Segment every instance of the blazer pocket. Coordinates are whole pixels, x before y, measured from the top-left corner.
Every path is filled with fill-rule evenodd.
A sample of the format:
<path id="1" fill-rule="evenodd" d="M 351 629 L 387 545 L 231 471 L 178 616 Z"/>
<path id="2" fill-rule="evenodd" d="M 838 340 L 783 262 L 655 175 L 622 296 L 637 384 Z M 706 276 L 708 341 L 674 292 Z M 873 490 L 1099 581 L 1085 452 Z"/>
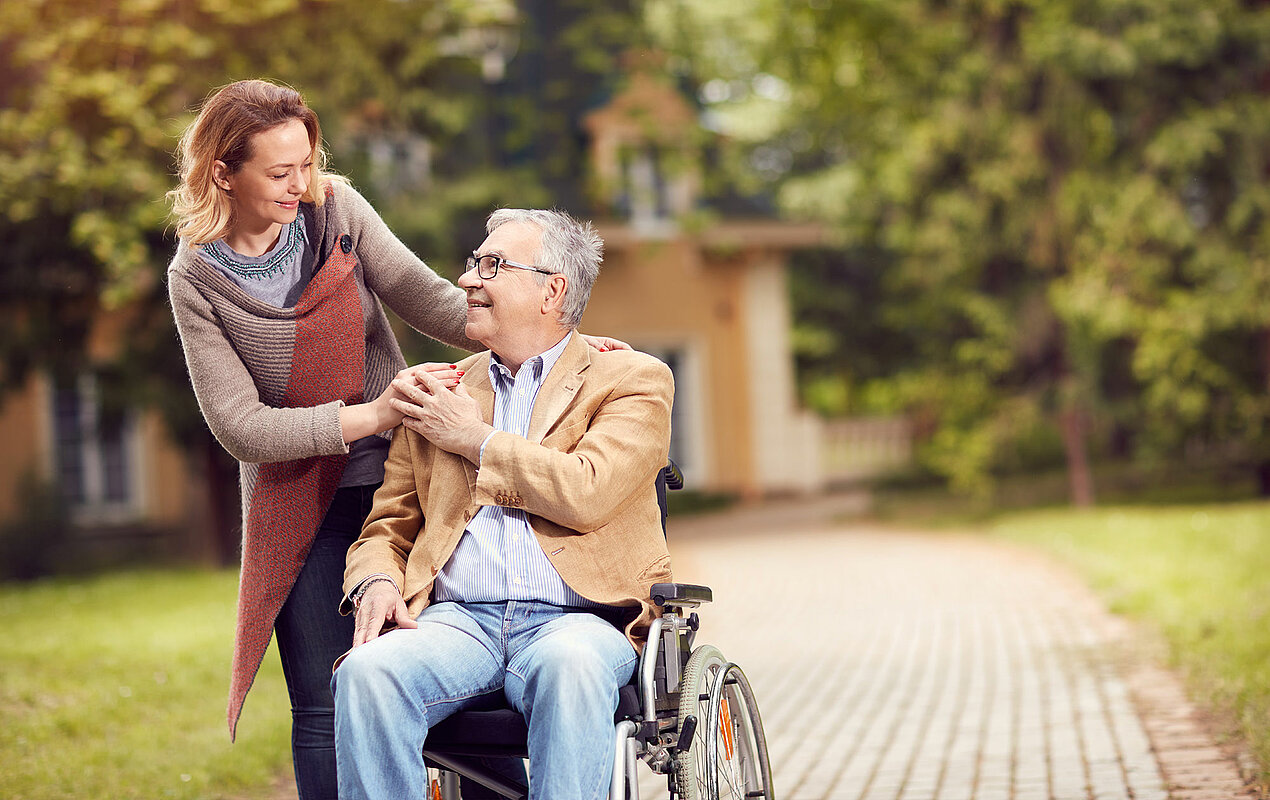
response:
<path id="1" fill-rule="evenodd" d="M 589 428 L 591 420 L 588 418 L 575 421 L 571 423 L 551 428 L 545 435 L 543 439 L 543 444 L 550 444 L 554 446 L 571 448 L 578 443 Z"/>
<path id="2" fill-rule="evenodd" d="M 663 555 L 644 568 L 640 574 L 638 580 L 642 582 L 646 582 L 650 579 L 671 578 L 671 560 L 669 555 Z M 651 582 L 658 582 L 656 579 Z"/>

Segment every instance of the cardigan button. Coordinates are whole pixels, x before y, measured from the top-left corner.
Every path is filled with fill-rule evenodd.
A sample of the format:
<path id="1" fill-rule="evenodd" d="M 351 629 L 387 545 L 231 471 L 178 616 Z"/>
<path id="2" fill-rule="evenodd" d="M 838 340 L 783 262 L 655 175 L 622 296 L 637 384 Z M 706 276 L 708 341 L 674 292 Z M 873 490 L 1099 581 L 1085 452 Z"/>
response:
<path id="1" fill-rule="evenodd" d="M 349 254 L 352 249 L 352 240 L 350 235 L 345 234 L 340 237 L 339 243 L 341 249 L 344 254 Z"/>

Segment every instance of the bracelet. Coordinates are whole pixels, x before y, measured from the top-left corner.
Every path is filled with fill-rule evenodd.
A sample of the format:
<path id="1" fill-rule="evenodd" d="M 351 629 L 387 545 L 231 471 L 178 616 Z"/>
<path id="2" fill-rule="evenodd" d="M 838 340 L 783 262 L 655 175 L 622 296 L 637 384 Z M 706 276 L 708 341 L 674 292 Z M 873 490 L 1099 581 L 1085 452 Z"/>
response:
<path id="1" fill-rule="evenodd" d="M 392 582 L 391 577 L 375 575 L 368 578 L 361 583 L 355 590 L 350 598 L 355 608 L 360 606 L 360 602 L 367 591 L 373 584 L 385 581 Z"/>

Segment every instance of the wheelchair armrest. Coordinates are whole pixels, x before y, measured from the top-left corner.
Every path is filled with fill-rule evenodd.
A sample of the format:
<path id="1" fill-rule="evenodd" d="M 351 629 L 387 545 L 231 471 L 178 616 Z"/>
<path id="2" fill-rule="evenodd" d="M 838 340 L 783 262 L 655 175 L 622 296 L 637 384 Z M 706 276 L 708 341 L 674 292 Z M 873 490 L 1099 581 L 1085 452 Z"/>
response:
<path id="1" fill-rule="evenodd" d="M 681 490 L 684 486 L 684 477 L 678 465 L 672 460 L 668 460 L 668 463 L 661 470 L 660 477 L 665 483 L 667 489 L 672 490 Z"/>
<path id="2" fill-rule="evenodd" d="M 652 586 L 650 592 L 652 602 L 656 605 L 662 607 L 696 607 L 704 603 L 712 602 L 712 590 L 708 586 L 679 583 L 657 583 Z"/>

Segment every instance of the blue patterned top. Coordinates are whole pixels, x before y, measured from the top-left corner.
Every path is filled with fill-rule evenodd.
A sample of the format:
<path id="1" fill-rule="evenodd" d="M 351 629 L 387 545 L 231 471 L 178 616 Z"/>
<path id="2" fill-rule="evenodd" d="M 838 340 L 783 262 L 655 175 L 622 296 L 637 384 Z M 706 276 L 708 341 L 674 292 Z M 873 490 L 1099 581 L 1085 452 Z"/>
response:
<path id="1" fill-rule="evenodd" d="M 311 277 L 313 257 L 307 241 L 303 214 L 297 214 L 296 219 L 284 227 L 274 247 L 261 256 L 251 257 L 236 252 L 221 239 L 202 246 L 199 250 L 201 256 L 233 281 L 246 292 L 257 299 L 281 308 L 289 308 L 295 305 Z"/>

